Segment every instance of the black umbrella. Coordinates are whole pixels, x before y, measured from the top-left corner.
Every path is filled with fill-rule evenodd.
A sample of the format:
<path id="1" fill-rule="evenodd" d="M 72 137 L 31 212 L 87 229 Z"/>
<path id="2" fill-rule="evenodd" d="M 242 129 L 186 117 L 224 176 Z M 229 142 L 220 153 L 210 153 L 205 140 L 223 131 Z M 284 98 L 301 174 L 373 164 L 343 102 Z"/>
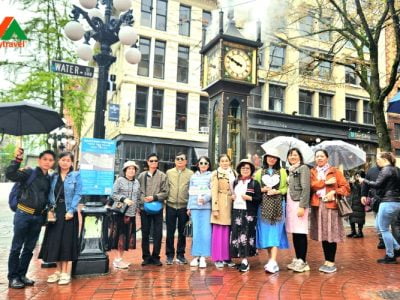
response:
<path id="1" fill-rule="evenodd" d="M 48 133 L 54 129 L 64 125 L 64 124 L 58 112 L 45 106 L 36 104 L 29 103 L 25 101 L 17 102 L 0 103 L 0 133 L 20 136 L 24 135 Z"/>

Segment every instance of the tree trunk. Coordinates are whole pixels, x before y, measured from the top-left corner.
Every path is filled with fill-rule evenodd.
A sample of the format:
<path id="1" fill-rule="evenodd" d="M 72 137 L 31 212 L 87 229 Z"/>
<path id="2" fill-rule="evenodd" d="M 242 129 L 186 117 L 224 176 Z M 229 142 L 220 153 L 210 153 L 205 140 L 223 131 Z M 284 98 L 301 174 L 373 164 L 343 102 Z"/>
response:
<path id="1" fill-rule="evenodd" d="M 384 107 L 383 103 L 371 97 L 371 109 L 373 113 L 375 122 L 378 139 L 378 143 L 381 151 L 392 151 L 392 147 L 389 133 L 384 113 Z"/>

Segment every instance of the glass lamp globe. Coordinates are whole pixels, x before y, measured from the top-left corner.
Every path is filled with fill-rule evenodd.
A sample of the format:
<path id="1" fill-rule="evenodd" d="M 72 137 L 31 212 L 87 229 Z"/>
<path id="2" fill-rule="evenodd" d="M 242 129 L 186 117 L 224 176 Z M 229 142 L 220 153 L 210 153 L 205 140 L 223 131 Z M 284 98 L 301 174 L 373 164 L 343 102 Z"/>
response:
<path id="1" fill-rule="evenodd" d="M 67 139 L 66 138 L 62 138 L 61 141 L 62 144 L 66 144 L 67 143 Z"/>
<path id="2" fill-rule="evenodd" d="M 125 57 L 128 63 L 132 64 L 136 64 L 140 62 L 141 58 L 141 52 L 136 48 L 129 48 L 125 53 Z"/>
<path id="3" fill-rule="evenodd" d="M 137 39 L 137 35 L 133 28 L 129 26 L 123 26 L 125 27 L 121 27 L 119 32 L 118 35 L 119 38 L 122 44 L 129 46 L 130 46 L 136 43 Z"/>
<path id="4" fill-rule="evenodd" d="M 50 145 L 53 145 L 55 140 L 52 138 L 50 138 L 47 140 Z"/>
<path id="5" fill-rule="evenodd" d="M 62 128 L 61 128 L 60 132 L 61 134 L 65 134 L 67 130 L 68 129 L 64 127 Z"/>
<path id="6" fill-rule="evenodd" d="M 64 28 L 64 31 L 68 38 L 73 41 L 77 41 L 81 39 L 82 38 L 84 34 L 84 30 L 82 26 L 79 22 L 75 21 L 69 21 Z"/>
<path id="7" fill-rule="evenodd" d="M 83 60 L 88 61 L 92 59 L 93 55 L 93 51 L 90 45 L 86 44 L 81 44 L 77 49 L 77 53 L 80 59 L 81 58 Z"/>
<path id="8" fill-rule="evenodd" d="M 74 135 L 73 134 L 73 130 L 70 128 L 68 129 L 67 130 L 66 134 L 70 136 Z"/>
<path id="9" fill-rule="evenodd" d="M 98 0 L 79 0 L 79 2 L 81 5 L 83 7 L 87 9 L 91 9 L 96 7 L 97 1 Z"/>
<path id="10" fill-rule="evenodd" d="M 88 13 L 90 18 L 92 19 L 94 17 L 100 18 L 104 23 L 104 16 L 102 12 L 97 8 L 93 8 L 95 9 L 91 9 Z"/>
<path id="11" fill-rule="evenodd" d="M 119 11 L 127 11 L 131 6 L 131 0 L 114 0 L 113 3 L 114 7 Z"/>

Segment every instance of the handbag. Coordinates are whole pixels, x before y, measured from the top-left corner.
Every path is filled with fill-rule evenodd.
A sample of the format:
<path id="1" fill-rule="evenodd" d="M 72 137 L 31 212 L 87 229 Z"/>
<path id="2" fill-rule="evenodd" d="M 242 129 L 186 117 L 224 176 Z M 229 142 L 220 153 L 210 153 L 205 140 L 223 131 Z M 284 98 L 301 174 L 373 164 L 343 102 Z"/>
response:
<path id="1" fill-rule="evenodd" d="M 144 211 L 149 214 L 156 214 L 160 213 L 160 212 L 163 208 L 163 203 L 159 201 L 153 201 L 151 202 L 145 202 L 144 205 Z"/>
<path id="2" fill-rule="evenodd" d="M 193 228 L 192 221 L 190 220 L 186 222 L 183 233 L 184 235 L 184 236 L 188 237 L 192 237 L 193 235 Z"/>
<path id="3" fill-rule="evenodd" d="M 347 198 L 342 196 L 342 197 L 337 198 L 337 203 L 339 214 L 341 217 L 345 217 L 350 215 L 354 212 L 353 211 L 347 199 L 345 199 Z"/>
<path id="4" fill-rule="evenodd" d="M 47 213 L 46 219 L 46 223 L 55 223 L 57 221 L 56 212 L 55 214 L 55 210 L 56 209 L 52 208 L 48 210 Z"/>
<path id="5" fill-rule="evenodd" d="M 126 212 L 128 208 L 128 205 L 122 202 L 118 201 L 114 201 L 114 202 L 110 210 L 111 211 L 115 213 L 124 215 Z"/>

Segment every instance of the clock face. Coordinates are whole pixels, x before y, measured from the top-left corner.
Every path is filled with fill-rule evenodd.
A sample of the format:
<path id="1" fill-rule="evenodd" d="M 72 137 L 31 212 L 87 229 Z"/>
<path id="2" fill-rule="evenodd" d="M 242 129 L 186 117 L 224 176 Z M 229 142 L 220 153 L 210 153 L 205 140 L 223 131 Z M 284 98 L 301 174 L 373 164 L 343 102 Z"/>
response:
<path id="1" fill-rule="evenodd" d="M 246 51 L 239 49 L 230 49 L 225 55 L 224 60 L 224 64 L 225 70 L 231 78 L 239 80 L 251 80 L 252 63 L 249 55 Z"/>
<path id="2" fill-rule="evenodd" d="M 220 78 L 221 65 L 220 60 L 221 62 L 220 56 L 220 52 L 218 47 L 215 47 L 207 56 L 207 85 L 208 85 L 217 80 Z"/>

